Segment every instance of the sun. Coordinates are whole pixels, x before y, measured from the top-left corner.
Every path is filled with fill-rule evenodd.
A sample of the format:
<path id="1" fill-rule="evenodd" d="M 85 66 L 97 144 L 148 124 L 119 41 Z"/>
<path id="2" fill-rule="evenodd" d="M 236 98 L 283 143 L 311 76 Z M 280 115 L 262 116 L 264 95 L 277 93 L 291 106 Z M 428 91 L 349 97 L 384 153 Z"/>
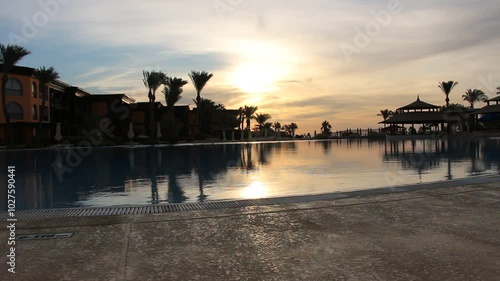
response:
<path id="1" fill-rule="evenodd" d="M 269 93 L 279 90 L 279 82 L 287 77 L 293 67 L 294 59 L 295 55 L 292 54 L 292 50 L 288 47 L 274 42 L 252 42 L 246 41 L 244 42 L 239 42 L 233 46 L 239 55 L 239 59 L 231 70 L 229 79 L 231 84 L 235 87 L 248 94 L 254 94 L 258 96 L 263 93 Z"/>
<path id="2" fill-rule="evenodd" d="M 243 91 L 250 94 L 258 94 L 275 91 L 277 87 L 277 84 L 282 74 L 277 66 L 263 62 L 254 61 L 252 62 L 245 62 L 239 65 L 234 71 L 231 78 L 232 83 L 238 88 Z"/>

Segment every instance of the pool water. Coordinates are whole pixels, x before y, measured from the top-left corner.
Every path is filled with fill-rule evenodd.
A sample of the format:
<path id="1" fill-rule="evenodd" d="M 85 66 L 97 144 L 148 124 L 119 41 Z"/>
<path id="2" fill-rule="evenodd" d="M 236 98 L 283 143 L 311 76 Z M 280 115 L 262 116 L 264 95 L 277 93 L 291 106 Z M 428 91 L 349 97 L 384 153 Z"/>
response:
<path id="1" fill-rule="evenodd" d="M 443 141 L 439 140 L 375 141 L 357 139 L 343 140 L 248 143 L 144 147 L 97 148 L 77 154 L 74 150 L 56 149 L 32 151 L 1 151 L 0 158 L 4 166 L 15 166 L 17 210 L 34 209 L 113 206 L 151 204 L 160 204 L 274 197 L 349 191 L 437 181 L 500 173 L 500 141 L 492 139 Z M 2 209 L 6 210 L 7 194 L 6 185 L 1 185 Z M 2 182 L 7 182 L 6 174 L 2 173 Z"/>

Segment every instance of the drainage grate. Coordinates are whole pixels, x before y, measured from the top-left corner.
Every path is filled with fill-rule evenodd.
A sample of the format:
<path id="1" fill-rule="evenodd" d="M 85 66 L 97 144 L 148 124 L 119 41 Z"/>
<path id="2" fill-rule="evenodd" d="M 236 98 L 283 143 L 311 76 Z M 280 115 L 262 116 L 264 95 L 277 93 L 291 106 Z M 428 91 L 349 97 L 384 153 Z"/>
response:
<path id="1" fill-rule="evenodd" d="M 70 238 L 72 237 L 74 233 L 57 233 L 55 234 L 34 234 L 18 235 L 16 238 L 16 240 L 33 240 L 52 239 L 61 239 Z"/>
<path id="2" fill-rule="evenodd" d="M 367 196 L 412 191 L 422 189 L 433 189 L 446 187 L 463 185 L 492 183 L 500 181 L 500 176 L 486 176 L 479 177 L 412 185 L 396 187 L 382 188 L 345 192 L 338 192 L 325 194 L 296 196 L 273 198 L 226 201 L 220 201 L 196 203 L 171 204 L 143 206 L 136 206 L 93 208 L 52 209 L 16 211 L 16 218 L 20 220 L 28 220 L 61 217 L 78 217 L 101 216 L 124 215 L 149 214 L 156 213 L 182 212 L 198 210 L 203 210 L 233 208 L 300 203 L 325 200 L 330 200 L 361 196 Z M 8 212 L 0 212 L 0 220 L 4 220 L 8 218 Z"/>

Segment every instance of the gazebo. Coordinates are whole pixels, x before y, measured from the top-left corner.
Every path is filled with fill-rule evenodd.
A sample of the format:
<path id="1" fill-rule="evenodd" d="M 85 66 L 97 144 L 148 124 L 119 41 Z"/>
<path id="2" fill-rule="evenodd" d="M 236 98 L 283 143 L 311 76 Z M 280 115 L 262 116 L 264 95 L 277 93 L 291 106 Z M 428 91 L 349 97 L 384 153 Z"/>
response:
<path id="1" fill-rule="evenodd" d="M 407 105 L 397 109 L 394 115 L 384 121 L 378 123 L 381 124 L 389 124 L 393 127 L 399 125 L 401 125 L 404 129 L 400 132 L 405 135 L 405 125 L 411 125 L 412 130 L 411 134 L 416 134 L 416 130 L 414 129 L 414 125 L 417 124 L 427 125 L 427 124 L 435 126 L 437 131 L 440 123 L 442 128 L 444 128 L 444 123 L 450 123 L 445 118 L 444 114 L 441 110 L 441 107 L 420 100 L 420 97 L 418 96 L 416 101 Z M 395 131 L 391 130 L 390 134 L 397 134 L 399 130 Z"/>
<path id="2" fill-rule="evenodd" d="M 500 96 L 493 98 L 486 101 L 487 105 L 485 107 L 478 109 L 474 111 L 474 115 L 476 115 L 477 120 L 488 123 L 489 122 L 491 122 L 500 121 Z M 481 119 L 478 115 L 482 115 Z"/>

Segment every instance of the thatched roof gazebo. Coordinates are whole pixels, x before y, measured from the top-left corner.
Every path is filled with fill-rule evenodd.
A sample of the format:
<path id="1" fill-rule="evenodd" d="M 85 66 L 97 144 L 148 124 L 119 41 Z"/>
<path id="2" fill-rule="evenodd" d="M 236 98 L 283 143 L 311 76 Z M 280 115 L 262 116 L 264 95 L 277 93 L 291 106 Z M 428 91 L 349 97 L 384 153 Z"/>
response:
<path id="1" fill-rule="evenodd" d="M 414 124 L 427 124 L 432 125 L 438 127 L 440 123 L 443 128 L 444 123 L 448 123 L 442 111 L 440 106 L 435 105 L 422 101 L 418 95 L 417 100 L 405 106 L 401 107 L 396 110 L 395 114 L 386 120 L 378 123 L 382 124 L 399 125 L 403 126 L 407 125 L 411 125 L 412 130 L 414 130 Z M 399 132 L 400 131 L 391 131 L 391 134 L 395 134 Z M 405 129 L 401 132 L 404 134 Z M 414 134 L 417 132 L 413 131 L 412 133 Z"/>
<path id="2" fill-rule="evenodd" d="M 474 114 L 500 114 L 500 96 L 484 101 L 488 104 L 484 107 L 475 111 Z"/>
<path id="3" fill-rule="evenodd" d="M 483 122 L 485 125 L 491 129 L 500 129 L 499 125 L 500 117 L 500 96 L 484 101 L 488 104 L 485 107 L 475 110 L 474 113 L 476 120 Z M 478 116 L 481 115 L 481 117 Z"/>

